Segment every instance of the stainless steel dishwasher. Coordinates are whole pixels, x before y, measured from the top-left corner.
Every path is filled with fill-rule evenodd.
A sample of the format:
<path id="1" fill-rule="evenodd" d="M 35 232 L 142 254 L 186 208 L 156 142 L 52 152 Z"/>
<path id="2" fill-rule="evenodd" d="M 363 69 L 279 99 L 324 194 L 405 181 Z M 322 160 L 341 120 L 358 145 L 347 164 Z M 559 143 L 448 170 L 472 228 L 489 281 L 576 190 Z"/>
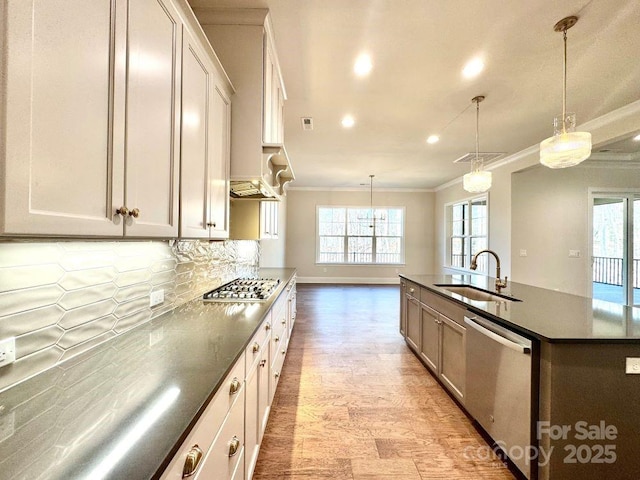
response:
<path id="1" fill-rule="evenodd" d="M 532 341 L 490 321 L 476 317 L 464 317 L 467 326 L 466 339 L 466 393 L 465 406 L 468 411 L 502 449 L 527 478 L 531 478 L 531 463 L 527 458 L 531 441 Z"/>

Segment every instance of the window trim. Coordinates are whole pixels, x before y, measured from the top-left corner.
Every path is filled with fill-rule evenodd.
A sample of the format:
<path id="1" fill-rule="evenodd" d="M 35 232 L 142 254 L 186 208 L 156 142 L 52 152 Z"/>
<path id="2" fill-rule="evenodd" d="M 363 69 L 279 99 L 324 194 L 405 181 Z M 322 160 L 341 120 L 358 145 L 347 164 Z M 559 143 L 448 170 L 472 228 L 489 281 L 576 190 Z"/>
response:
<path id="1" fill-rule="evenodd" d="M 443 269 L 466 273 L 489 275 L 489 272 L 480 272 L 476 270 L 472 270 L 467 267 L 459 267 L 451 265 L 451 246 L 450 241 L 452 237 L 449 232 L 452 220 L 452 216 L 453 206 L 463 203 L 471 204 L 475 200 L 485 199 L 487 211 L 486 220 L 486 231 L 487 229 L 486 240 L 487 248 L 490 248 L 490 196 L 488 192 L 482 194 L 467 197 L 448 202 L 444 204 L 444 223 L 443 227 L 444 235 L 444 248 Z M 471 257 L 472 252 L 469 252 L 469 260 Z"/>
<path id="2" fill-rule="evenodd" d="M 406 208 L 405 206 L 375 206 L 371 207 L 368 205 L 330 205 L 324 204 L 322 205 L 316 205 L 315 226 L 315 259 L 314 264 L 320 266 L 344 266 L 357 267 L 361 266 L 368 267 L 392 267 L 405 266 L 406 264 Z M 319 218 L 319 212 L 320 208 L 370 209 L 368 208 L 378 209 L 397 209 L 402 211 L 402 226 L 400 262 L 396 263 L 356 262 L 319 262 L 320 251 Z M 348 241 L 349 235 L 344 234 L 345 244 L 345 248 Z M 362 236 L 351 236 L 357 238 Z"/>

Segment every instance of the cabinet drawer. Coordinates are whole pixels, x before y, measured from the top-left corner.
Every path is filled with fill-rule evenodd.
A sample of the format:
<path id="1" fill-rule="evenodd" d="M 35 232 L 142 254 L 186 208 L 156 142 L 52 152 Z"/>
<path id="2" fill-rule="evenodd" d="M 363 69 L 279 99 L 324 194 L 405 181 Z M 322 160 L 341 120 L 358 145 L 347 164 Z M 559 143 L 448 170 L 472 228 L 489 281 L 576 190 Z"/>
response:
<path id="1" fill-rule="evenodd" d="M 453 301 L 442 297 L 434 293 L 423 287 L 421 289 L 420 298 L 422 303 L 431 307 L 432 308 L 460 325 L 464 325 L 464 316 L 466 313 L 466 309 L 460 306 Z"/>
<path id="2" fill-rule="evenodd" d="M 284 326 L 280 325 L 277 329 L 274 329 L 271 340 L 271 363 L 272 369 L 280 357 L 285 356 L 280 353 L 284 349 L 286 354 L 286 352 L 288 337 L 288 329 Z"/>
<path id="3" fill-rule="evenodd" d="M 254 368 L 256 363 L 261 359 L 263 346 L 267 337 L 270 332 L 271 324 L 270 317 L 269 317 L 263 321 L 263 322 L 249 343 L 245 350 L 246 368 L 247 375 Z M 265 347 L 269 347 L 268 342 Z M 269 329 L 267 329 L 267 325 L 269 325 Z"/>
<path id="4" fill-rule="evenodd" d="M 232 406 L 241 405 L 242 412 L 244 408 L 244 391 L 243 387 L 245 371 L 245 360 L 243 355 L 236 363 L 232 370 L 225 378 L 219 389 L 190 433 L 178 452 L 161 478 L 165 480 L 182 479 L 184 465 L 190 451 L 196 446 L 205 454 L 212 444 L 227 414 Z"/>
<path id="5" fill-rule="evenodd" d="M 420 300 L 421 296 L 421 290 L 420 286 L 410 281 L 405 280 L 404 282 L 406 285 L 406 294 Z"/>
<path id="6" fill-rule="evenodd" d="M 224 421 L 217 437 L 206 455 L 202 466 L 195 478 L 197 480 L 210 480 L 214 479 L 229 480 L 233 478 L 240 461 L 243 457 L 244 453 L 244 404 L 243 397 L 245 392 L 243 388 L 238 394 L 238 401 L 235 402 Z"/>
<path id="7" fill-rule="evenodd" d="M 270 387 L 270 396 L 271 400 L 270 403 L 272 403 L 273 397 L 277 388 L 278 383 L 281 376 L 283 366 L 286 354 L 286 349 L 281 347 L 278 350 L 272 351 L 273 358 L 273 362 L 271 370 Z M 281 352 L 285 352 L 284 354 Z"/>

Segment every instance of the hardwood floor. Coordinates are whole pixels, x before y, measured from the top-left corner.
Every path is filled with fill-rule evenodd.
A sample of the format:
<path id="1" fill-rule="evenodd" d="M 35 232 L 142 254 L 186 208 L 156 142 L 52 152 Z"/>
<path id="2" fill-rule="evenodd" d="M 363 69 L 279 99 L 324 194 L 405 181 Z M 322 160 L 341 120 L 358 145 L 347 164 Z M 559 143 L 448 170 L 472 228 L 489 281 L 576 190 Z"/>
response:
<path id="1" fill-rule="evenodd" d="M 511 479 L 515 478 L 493 453 L 465 415 L 410 351 L 398 331 L 399 303 L 399 286 L 318 286 L 298 285 L 297 305 L 298 315 L 254 475 L 254 480 L 315 479 L 352 480 Z"/>

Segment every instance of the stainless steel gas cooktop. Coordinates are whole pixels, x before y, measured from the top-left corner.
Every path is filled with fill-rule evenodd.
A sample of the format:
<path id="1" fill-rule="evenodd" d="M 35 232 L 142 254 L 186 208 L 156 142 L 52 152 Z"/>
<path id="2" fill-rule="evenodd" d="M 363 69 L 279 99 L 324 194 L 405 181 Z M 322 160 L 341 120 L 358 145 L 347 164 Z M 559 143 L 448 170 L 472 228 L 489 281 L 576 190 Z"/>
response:
<path id="1" fill-rule="evenodd" d="M 280 279 L 262 278 L 239 278 L 204 294 L 203 299 L 206 302 L 262 302 L 267 300 L 273 293 L 280 282 Z"/>

